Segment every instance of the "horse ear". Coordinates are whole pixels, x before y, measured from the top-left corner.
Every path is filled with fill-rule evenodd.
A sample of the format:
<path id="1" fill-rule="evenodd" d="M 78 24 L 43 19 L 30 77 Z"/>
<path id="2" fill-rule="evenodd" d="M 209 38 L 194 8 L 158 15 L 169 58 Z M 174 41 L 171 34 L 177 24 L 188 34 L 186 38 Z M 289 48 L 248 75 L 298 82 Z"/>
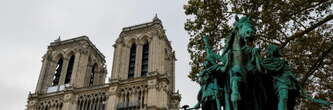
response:
<path id="1" fill-rule="evenodd" d="M 239 18 L 236 14 L 235 19 L 237 21 L 239 21 Z"/>

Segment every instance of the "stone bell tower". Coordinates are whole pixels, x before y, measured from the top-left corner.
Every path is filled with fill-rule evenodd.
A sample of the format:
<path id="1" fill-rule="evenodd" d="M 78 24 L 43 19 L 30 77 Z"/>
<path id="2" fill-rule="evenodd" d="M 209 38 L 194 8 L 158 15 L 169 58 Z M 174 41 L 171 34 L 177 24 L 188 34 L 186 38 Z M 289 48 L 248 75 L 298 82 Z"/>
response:
<path id="1" fill-rule="evenodd" d="M 118 38 L 113 46 L 115 49 L 113 60 L 112 72 L 110 81 L 112 85 L 117 85 L 116 94 L 113 100 L 118 100 L 113 107 L 122 110 L 126 110 L 134 108 L 139 109 L 157 110 L 164 109 L 162 110 L 178 109 L 178 105 L 180 100 L 180 95 L 174 91 L 175 89 L 175 63 L 176 59 L 174 50 L 172 48 L 163 28 L 161 20 L 157 16 L 150 22 L 132 26 L 123 28 L 123 29 Z"/>
<path id="2" fill-rule="evenodd" d="M 179 93 L 175 91 L 175 54 L 165 33 L 160 19 L 156 17 L 150 22 L 124 28 L 113 46 L 115 50 L 113 59 L 112 72 L 109 83 L 104 82 L 107 74 L 104 55 L 94 46 L 87 36 L 83 36 L 66 40 L 56 40 L 49 45 L 47 52 L 43 57 L 42 66 L 35 93 L 29 93 L 27 105 L 27 110 L 178 110 L 181 97 Z"/>
<path id="3" fill-rule="evenodd" d="M 50 44 L 48 47 L 47 53 L 43 57 L 42 63 L 43 61 L 42 67 L 36 89 L 36 93 L 41 94 L 50 93 L 63 90 L 66 88 L 77 88 L 86 87 L 94 85 L 104 84 L 106 75 L 106 71 L 105 62 L 104 56 L 100 52 L 90 41 L 87 36 L 82 36 L 75 38 L 71 39 L 62 41 L 59 38 Z"/>

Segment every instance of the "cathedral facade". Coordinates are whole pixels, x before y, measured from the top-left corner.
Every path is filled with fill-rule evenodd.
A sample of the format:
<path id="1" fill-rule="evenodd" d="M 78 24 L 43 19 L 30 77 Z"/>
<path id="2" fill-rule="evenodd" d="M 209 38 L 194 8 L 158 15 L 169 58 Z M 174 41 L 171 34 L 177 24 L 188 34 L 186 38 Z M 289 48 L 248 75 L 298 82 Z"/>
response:
<path id="1" fill-rule="evenodd" d="M 105 57 L 94 45 L 87 36 L 83 36 L 66 40 L 56 40 L 49 45 L 46 53 L 42 58 L 42 66 L 36 88 L 34 93 L 29 93 L 28 99 L 27 110 L 178 110 L 181 97 L 179 93 L 175 91 L 175 54 L 165 33 L 160 19 L 156 17 L 150 22 L 123 28 L 118 38 L 113 46 L 114 50 L 112 69 L 108 83 L 106 83 L 106 77 L 107 73 Z"/>

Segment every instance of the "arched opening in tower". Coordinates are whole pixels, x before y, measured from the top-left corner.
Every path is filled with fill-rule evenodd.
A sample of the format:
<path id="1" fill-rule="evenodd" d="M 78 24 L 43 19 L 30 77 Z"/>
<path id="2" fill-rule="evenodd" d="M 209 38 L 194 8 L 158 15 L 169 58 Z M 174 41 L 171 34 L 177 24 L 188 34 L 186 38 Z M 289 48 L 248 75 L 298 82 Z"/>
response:
<path id="1" fill-rule="evenodd" d="M 76 56 L 72 55 L 69 60 L 67 71 L 65 79 L 65 84 L 66 84 L 70 83 L 73 70 L 74 63 L 75 57 Z"/>
<path id="2" fill-rule="evenodd" d="M 134 44 L 132 44 L 130 51 L 130 55 L 129 66 L 128 75 L 128 79 L 129 79 L 134 77 L 135 65 L 136 60 L 135 62 L 136 58 L 136 45 Z"/>
<path id="3" fill-rule="evenodd" d="M 141 72 L 141 76 L 146 76 L 148 72 L 148 66 L 149 52 L 149 43 L 148 42 L 143 45 L 142 59 Z"/>
<path id="4" fill-rule="evenodd" d="M 61 73 L 63 64 L 63 58 L 61 57 L 58 61 L 55 72 L 54 73 L 52 84 L 52 86 L 57 86 L 59 83 Z"/>

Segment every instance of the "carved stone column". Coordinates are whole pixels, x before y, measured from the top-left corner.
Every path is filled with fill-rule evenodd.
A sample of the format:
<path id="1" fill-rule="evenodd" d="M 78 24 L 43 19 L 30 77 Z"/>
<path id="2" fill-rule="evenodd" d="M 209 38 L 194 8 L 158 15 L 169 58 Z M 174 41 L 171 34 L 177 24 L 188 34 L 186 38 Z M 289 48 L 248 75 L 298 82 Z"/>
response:
<path id="1" fill-rule="evenodd" d="M 159 86 L 160 91 L 158 92 L 160 93 L 159 96 L 161 100 L 159 106 L 160 104 L 160 108 L 168 108 L 168 101 L 169 101 L 168 97 L 168 93 L 169 89 L 167 83 L 165 82 L 161 82 Z"/>
<path id="2" fill-rule="evenodd" d="M 143 103 L 144 101 L 144 108 L 146 108 L 148 104 L 148 99 L 149 101 L 148 96 L 148 88 L 145 88 L 144 91 L 144 97 L 143 95 L 144 99 Z"/>
<path id="3" fill-rule="evenodd" d="M 122 55 L 121 61 L 122 59 L 121 70 L 120 69 L 121 73 L 120 71 L 121 76 L 120 74 L 121 78 L 119 79 L 127 79 L 128 72 L 129 66 L 130 52 L 130 48 L 128 45 L 126 46 L 123 48 L 122 47 L 122 52 L 124 52 Z"/>
<path id="4" fill-rule="evenodd" d="M 60 75 L 59 84 L 59 85 L 63 85 L 64 84 L 67 72 L 68 65 L 69 61 L 69 57 L 71 56 L 66 56 L 68 57 L 63 58 L 63 63 Z"/>
<path id="5" fill-rule="evenodd" d="M 41 69 L 38 81 L 36 88 L 36 93 L 41 93 L 43 85 L 46 85 L 43 83 L 45 83 L 44 79 L 47 78 L 44 76 L 47 76 L 47 70 L 49 63 L 48 65 L 50 58 L 49 60 L 50 55 L 49 57 L 49 52 L 47 52 L 42 58 L 42 69 Z"/>
<path id="6" fill-rule="evenodd" d="M 76 103 L 77 101 L 75 99 L 76 97 L 71 93 L 67 93 L 69 94 L 65 94 L 64 97 L 64 102 L 62 110 L 76 110 L 77 109 L 76 106 L 77 108 Z"/>
<path id="7" fill-rule="evenodd" d="M 120 37 L 115 41 L 117 42 L 113 45 L 114 49 L 113 63 L 112 66 L 111 79 L 114 80 L 120 80 L 121 78 L 121 69 L 123 68 L 121 68 L 123 64 L 122 65 L 123 60 L 122 58 L 124 55 L 123 47 L 124 49 L 126 46 L 125 42 L 124 44 L 124 39 L 121 37 Z M 120 36 L 122 36 L 121 34 Z"/>
<path id="8" fill-rule="evenodd" d="M 156 87 L 157 83 L 157 80 L 155 79 L 151 79 L 153 80 L 149 80 L 148 83 L 148 92 L 147 96 L 148 94 L 147 100 L 148 98 L 147 103 L 147 107 L 150 108 L 156 108 L 157 106 L 157 102 L 158 104 L 159 100 L 157 97 L 157 93 L 156 95 L 157 91 Z"/>
<path id="9" fill-rule="evenodd" d="M 88 58 L 89 60 L 88 51 L 89 53 L 88 49 L 82 48 L 83 49 L 79 49 L 76 55 L 78 57 L 75 57 L 74 65 L 73 69 L 72 78 L 71 84 L 75 87 L 83 87 L 85 83 L 85 77 L 87 76 L 86 72 L 87 74 L 88 61 L 89 63 Z"/>
<path id="10" fill-rule="evenodd" d="M 46 72 L 46 75 L 44 79 L 45 83 L 44 85 L 43 83 L 43 86 L 44 90 L 42 91 L 47 92 L 48 87 L 52 86 L 53 79 L 54 73 L 56 69 L 57 63 L 57 62 L 53 60 L 50 62 L 49 71 Z"/>
<path id="11" fill-rule="evenodd" d="M 149 48 L 149 53 L 148 68 L 148 72 L 151 72 L 155 71 L 156 66 L 155 61 L 156 63 L 156 53 L 155 55 L 156 51 L 156 42 L 157 38 L 155 37 L 153 37 L 150 43 Z"/>
<path id="12" fill-rule="evenodd" d="M 140 77 L 141 75 L 141 71 L 142 59 L 142 55 L 144 42 L 142 41 L 138 41 L 137 43 L 136 54 L 135 69 L 134 77 Z"/>
<path id="13" fill-rule="evenodd" d="M 106 110 L 116 110 L 118 102 L 118 98 L 116 92 L 117 94 L 117 86 L 113 86 L 109 88 L 107 95 Z"/>
<path id="14" fill-rule="evenodd" d="M 112 74 L 111 79 L 114 80 L 118 80 L 119 78 L 119 73 L 120 73 L 119 69 L 121 66 L 121 62 L 120 64 L 121 60 L 121 52 L 122 44 L 115 44 L 113 45 L 114 49 L 113 63 L 112 66 Z"/>
<path id="15" fill-rule="evenodd" d="M 165 45 L 163 40 L 159 39 L 158 38 L 158 43 L 159 43 L 158 47 L 158 51 L 157 56 L 158 54 L 158 59 L 159 59 L 157 63 L 158 67 L 157 65 L 158 69 L 158 72 L 162 74 L 166 73 L 165 72 L 165 67 L 164 69 L 165 64 L 164 66 L 165 62 L 165 55 L 164 57 L 165 53 Z"/>

